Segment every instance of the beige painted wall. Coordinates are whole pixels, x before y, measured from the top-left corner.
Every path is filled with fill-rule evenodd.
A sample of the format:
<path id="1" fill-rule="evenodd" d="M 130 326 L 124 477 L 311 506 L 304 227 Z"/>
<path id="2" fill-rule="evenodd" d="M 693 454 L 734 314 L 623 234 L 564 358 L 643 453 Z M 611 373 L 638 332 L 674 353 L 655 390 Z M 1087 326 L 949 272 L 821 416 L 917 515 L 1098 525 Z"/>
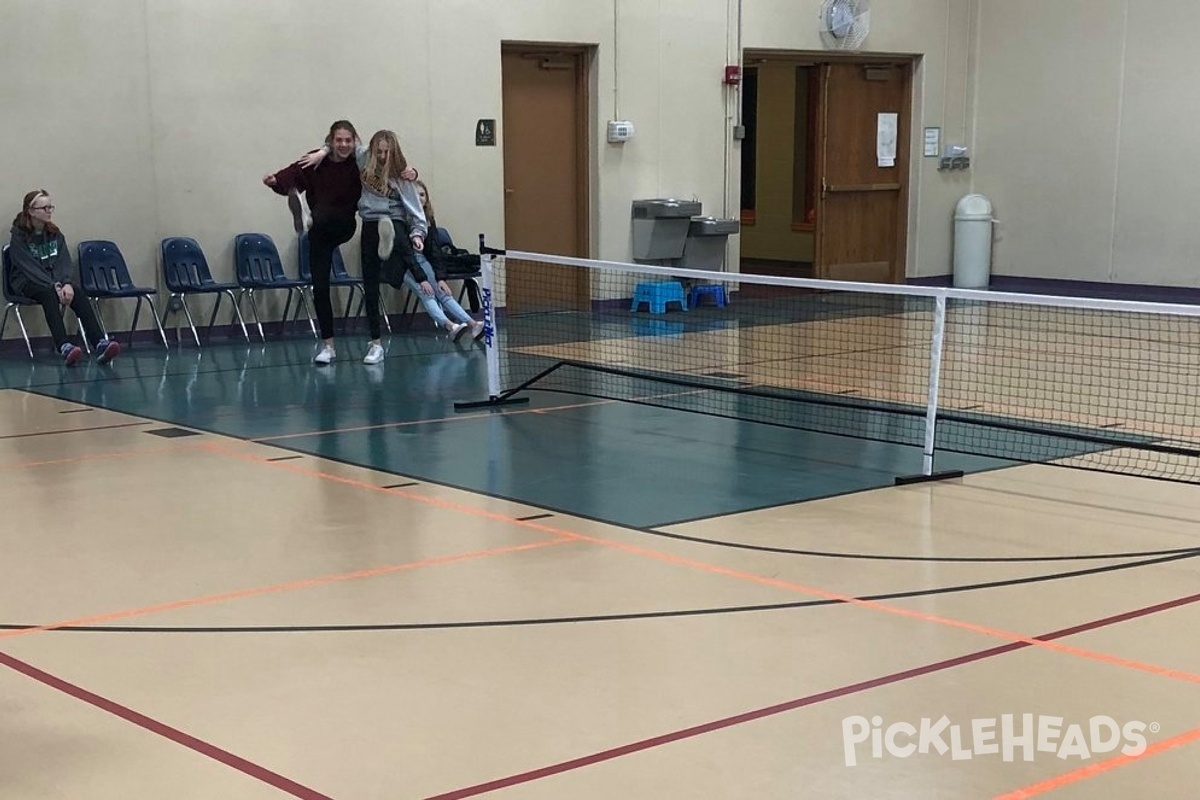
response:
<path id="1" fill-rule="evenodd" d="M 1195 34 L 1200 28 L 1200 4 L 1185 0 L 980 0 L 979 107 L 974 178 L 976 189 L 992 197 L 1000 221 L 994 259 L 997 274 L 1108 282 L 1200 286 L 1200 227 L 1194 221 L 1193 191 L 1185 183 L 1200 116 L 1200 91 L 1195 80 Z"/>
<path id="2" fill-rule="evenodd" d="M 394 127 L 434 192 L 442 222 L 467 244 L 480 232 L 503 244 L 503 149 L 474 147 L 475 120 L 501 117 L 500 42 L 505 41 L 586 43 L 597 46 L 592 78 L 592 256 L 620 261 L 630 257 L 630 200 L 670 195 L 700 199 L 710 215 L 737 215 L 739 152 L 732 136 L 737 93 L 721 84 L 723 66 L 737 61 L 739 4 L 733 0 L 371 0 L 339 5 L 311 0 L 3 0 L 0 99 L 6 124 L 0 127 L 0 211 L 11 220 L 26 189 L 44 186 L 53 192 L 68 239 L 111 238 L 123 248 L 138 282 L 158 285 L 157 243 L 167 235 L 192 234 L 204 245 L 217 276 L 231 275 L 231 240 L 239 230 L 271 233 L 291 266 L 294 239 L 284 205 L 258 181 L 321 139 L 331 120 L 347 116 L 367 135 L 381 127 Z M 868 51 L 921 54 L 913 126 L 934 125 L 967 136 L 971 11 L 969 0 L 894 0 L 876 5 Z M 944 274 L 949 267 L 951 209 L 970 179 L 943 174 L 918 157 L 913 160 L 909 274 Z M 820 49 L 816 25 L 819 0 L 744 0 L 740 45 L 745 48 Z M 605 142 L 605 123 L 614 116 L 635 122 L 636 138 L 622 146 Z M 356 245 L 345 254 L 356 265 Z"/>

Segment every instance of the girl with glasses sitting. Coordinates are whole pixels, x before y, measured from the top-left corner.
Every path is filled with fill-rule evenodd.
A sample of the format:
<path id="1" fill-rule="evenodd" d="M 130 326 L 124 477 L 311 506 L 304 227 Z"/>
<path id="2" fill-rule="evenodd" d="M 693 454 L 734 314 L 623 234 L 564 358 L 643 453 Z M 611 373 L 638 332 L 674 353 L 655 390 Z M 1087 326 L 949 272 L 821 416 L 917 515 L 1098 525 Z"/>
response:
<path id="1" fill-rule="evenodd" d="M 64 235 L 51 219 L 54 209 L 49 193 L 42 188 L 25 194 L 21 212 L 13 219 L 9 252 L 13 274 L 6 277 L 15 293 L 41 304 L 57 350 L 67 366 L 75 364 L 81 358 L 83 350 L 68 338 L 61 310 L 68 305 L 76 315 L 88 338 L 97 343 L 94 351 L 98 362 L 102 364 L 110 362 L 120 353 L 121 347 L 116 341 L 106 337 L 88 298 L 75 288 L 78 284 L 73 263 Z"/>

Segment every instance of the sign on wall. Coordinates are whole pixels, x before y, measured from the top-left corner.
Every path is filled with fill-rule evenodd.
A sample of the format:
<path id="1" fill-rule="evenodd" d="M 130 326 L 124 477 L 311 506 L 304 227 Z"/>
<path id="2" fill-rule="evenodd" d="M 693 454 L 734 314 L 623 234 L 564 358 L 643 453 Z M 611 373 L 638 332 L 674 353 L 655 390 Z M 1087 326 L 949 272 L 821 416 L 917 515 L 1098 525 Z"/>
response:
<path id="1" fill-rule="evenodd" d="M 475 146 L 496 146 L 496 119 L 479 119 L 476 127 Z"/>

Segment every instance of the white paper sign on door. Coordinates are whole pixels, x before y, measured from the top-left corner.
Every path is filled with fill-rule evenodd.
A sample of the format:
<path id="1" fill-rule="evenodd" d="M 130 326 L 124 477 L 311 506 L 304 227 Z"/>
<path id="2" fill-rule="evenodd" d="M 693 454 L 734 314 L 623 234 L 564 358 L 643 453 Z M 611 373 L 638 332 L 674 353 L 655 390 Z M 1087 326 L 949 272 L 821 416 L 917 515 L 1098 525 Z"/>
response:
<path id="1" fill-rule="evenodd" d="M 879 167 L 894 167 L 896 159 L 898 123 L 898 113 L 879 113 L 878 117 L 877 130 L 877 155 Z"/>

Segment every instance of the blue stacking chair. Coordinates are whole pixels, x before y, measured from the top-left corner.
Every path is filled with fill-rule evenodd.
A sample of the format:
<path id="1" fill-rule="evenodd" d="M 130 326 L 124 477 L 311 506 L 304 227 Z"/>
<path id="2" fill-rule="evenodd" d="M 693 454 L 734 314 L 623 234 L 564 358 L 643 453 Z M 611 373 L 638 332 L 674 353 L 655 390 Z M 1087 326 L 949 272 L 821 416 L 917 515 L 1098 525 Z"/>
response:
<path id="1" fill-rule="evenodd" d="M 0 253 L 0 259 L 2 259 L 2 273 L 3 293 L 6 304 L 3 319 L 0 323 L 0 338 L 2 338 L 10 312 L 15 315 L 30 357 L 34 357 L 30 340 L 20 312 L 21 306 L 39 306 L 36 301 L 18 294 L 12 289 L 12 268 L 8 245 L 5 245 Z"/>
<path id="2" fill-rule="evenodd" d="M 78 245 L 78 263 L 83 291 L 91 299 L 97 301 L 105 299 L 137 299 L 128 341 L 132 345 L 143 300 L 148 304 L 164 347 L 169 347 L 152 298 L 158 293 L 156 288 L 136 286 L 133 282 L 123 255 L 115 243 L 107 240 L 85 240 Z M 103 331 L 108 333 L 99 302 L 96 302 L 96 309 Z"/>
<path id="3" fill-rule="evenodd" d="M 318 335 L 305 292 L 308 284 L 300 280 L 290 278 L 285 274 L 277 248 L 270 236 L 259 233 L 242 233 L 235 237 L 234 249 L 235 271 L 239 288 L 238 305 L 244 295 L 249 298 L 261 340 L 265 342 L 261 319 L 254 296 L 255 291 L 272 290 L 286 290 L 287 296 L 282 319 L 285 323 L 288 319 L 294 294 L 298 294 L 299 303 L 304 305 L 314 338 Z"/>
<path id="4" fill-rule="evenodd" d="M 233 291 L 241 288 L 235 283 L 218 283 L 212 277 L 205 255 L 195 239 L 188 237 L 172 237 L 161 240 L 161 257 L 165 284 L 170 294 L 160 325 L 165 323 L 166 315 L 173 311 L 174 302 L 178 300 L 180 308 L 185 314 L 197 346 L 201 346 L 200 341 L 187 301 L 187 295 L 216 294 L 216 300 L 208 325 L 210 335 L 223 297 L 228 296 L 233 307 L 233 318 L 239 323 L 246 341 L 251 341 Z"/>

